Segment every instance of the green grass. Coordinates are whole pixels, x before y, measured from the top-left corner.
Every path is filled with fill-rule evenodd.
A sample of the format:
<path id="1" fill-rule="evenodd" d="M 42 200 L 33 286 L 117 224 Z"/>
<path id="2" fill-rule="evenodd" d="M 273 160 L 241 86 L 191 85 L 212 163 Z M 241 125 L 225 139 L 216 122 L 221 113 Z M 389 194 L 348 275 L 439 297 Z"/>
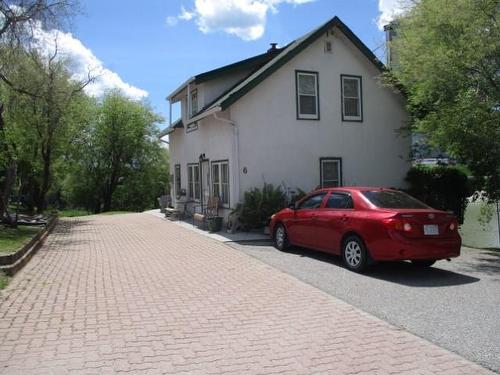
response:
<path id="1" fill-rule="evenodd" d="M 10 278 L 4 274 L 4 273 L 0 271 L 0 290 L 4 289 L 8 284 L 10 280 Z"/>
<path id="2" fill-rule="evenodd" d="M 5 254 L 12 253 L 20 248 L 26 243 L 30 241 L 35 235 L 37 233 L 43 229 L 43 226 L 18 226 L 18 228 L 14 229 L 0 226 L 0 254 Z"/>
<path id="3" fill-rule="evenodd" d="M 85 210 L 72 209 L 68 209 L 66 210 L 62 210 L 58 211 L 60 217 L 72 217 L 87 216 L 92 214 Z"/>

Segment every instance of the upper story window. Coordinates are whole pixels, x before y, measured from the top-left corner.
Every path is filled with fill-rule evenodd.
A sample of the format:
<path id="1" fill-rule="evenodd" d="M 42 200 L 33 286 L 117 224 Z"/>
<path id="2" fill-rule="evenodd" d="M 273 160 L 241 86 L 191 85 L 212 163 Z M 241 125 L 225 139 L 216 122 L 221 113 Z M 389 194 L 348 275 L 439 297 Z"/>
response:
<path id="1" fill-rule="evenodd" d="M 359 122 L 363 121 L 362 108 L 362 78 L 359 76 L 341 75 L 341 83 L 342 105 L 342 121 L 355 121 Z"/>
<path id="2" fill-rule="evenodd" d="M 302 119 L 319 120 L 319 100 L 318 73 L 316 72 L 296 71 L 296 75 L 297 119 Z"/>
<path id="3" fill-rule="evenodd" d="M 191 105 L 190 112 L 190 117 L 193 117 L 198 111 L 198 94 L 197 90 L 193 90 L 192 92 L 191 90 L 191 96 L 190 101 Z"/>

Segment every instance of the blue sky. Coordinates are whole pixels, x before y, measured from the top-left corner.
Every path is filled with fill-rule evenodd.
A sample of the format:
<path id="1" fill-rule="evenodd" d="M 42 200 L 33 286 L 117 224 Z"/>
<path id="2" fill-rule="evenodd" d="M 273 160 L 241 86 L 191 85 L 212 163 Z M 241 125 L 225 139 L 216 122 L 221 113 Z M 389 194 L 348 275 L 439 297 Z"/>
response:
<path id="1" fill-rule="evenodd" d="M 371 50 L 375 50 L 384 43 L 384 35 L 379 26 L 389 18 L 391 13 L 398 10 L 397 0 L 194 0 L 151 0 L 139 2 L 124 0 L 84 0 L 83 4 L 84 14 L 77 17 L 69 34 L 65 34 L 67 40 L 58 43 L 66 45 L 72 58 L 80 61 L 80 69 L 84 69 L 86 65 L 98 66 L 97 71 L 105 70 L 107 77 L 94 88 L 97 94 L 114 85 L 119 87 L 132 97 L 146 99 L 154 109 L 168 120 L 168 107 L 165 97 L 190 76 L 267 51 L 270 41 L 283 45 L 311 30 L 337 14 Z M 375 52 L 383 59 L 383 48 Z"/>

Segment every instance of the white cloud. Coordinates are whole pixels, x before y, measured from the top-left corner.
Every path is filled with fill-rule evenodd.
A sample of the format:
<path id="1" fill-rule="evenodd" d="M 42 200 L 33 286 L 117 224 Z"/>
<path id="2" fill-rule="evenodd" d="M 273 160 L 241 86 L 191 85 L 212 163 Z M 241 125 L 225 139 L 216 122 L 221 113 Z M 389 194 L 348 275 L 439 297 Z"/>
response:
<path id="1" fill-rule="evenodd" d="M 168 18 L 167 16 L 166 22 L 168 26 L 174 26 L 178 24 L 178 18 L 173 16 L 169 16 Z"/>
<path id="2" fill-rule="evenodd" d="M 103 95 L 107 90 L 114 89 L 118 89 L 125 95 L 134 100 L 139 100 L 148 96 L 148 92 L 124 82 L 118 74 L 106 68 L 100 60 L 94 55 L 92 51 L 83 45 L 81 41 L 73 37 L 71 33 L 67 33 L 57 30 L 46 31 L 39 27 L 35 27 L 34 34 L 34 46 L 42 53 L 49 54 L 53 54 L 57 44 L 58 53 L 63 57 L 68 58 L 71 62 L 71 68 L 74 78 L 78 80 L 85 80 L 88 76 L 89 70 L 93 76 L 97 76 L 96 80 L 85 88 L 87 94 L 97 97 Z"/>
<path id="3" fill-rule="evenodd" d="M 200 31 L 204 33 L 208 33 L 220 31 L 234 35 L 244 40 L 255 40 L 260 38 L 264 34 L 268 12 L 278 13 L 278 5 L 285 3 L 298 5 L 314 1 L 316 0 L 195 0 L 194 9 L 189 11 L 182 7 L 181 12 L 176 18 L 178 20 L 195 21 Z M 169 22 L 168 19 L 173 17 L 167 17 L 167 24 L 174 27 L 177 22 Z"/>
<path id="4" fill-rule="evenodd" d="M 396 16 L 403 14 L 410 8 L 414 5 L 415 0 L 379 0 L 378 5 L 379 11 L 380 13 L 377 22 L 378 27 L 382 30 L 384 26 L 391 22 Z"/>
<path id="5" fill-rule="evenodd" d="M 181 12 L 179 16 L 178 17 L 179 19 L 188 21 L 195 17 L 196 13 L 195 12 L 191 12 L 187 11 L 184 7 L 181 7 Z"/>

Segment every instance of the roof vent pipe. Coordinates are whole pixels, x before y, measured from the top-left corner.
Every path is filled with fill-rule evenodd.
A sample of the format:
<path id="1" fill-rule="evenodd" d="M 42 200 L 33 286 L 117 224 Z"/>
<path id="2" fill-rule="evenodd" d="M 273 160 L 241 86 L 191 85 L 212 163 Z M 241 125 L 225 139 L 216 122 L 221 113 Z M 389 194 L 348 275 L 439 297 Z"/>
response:
<path id="1" fill-rule="evenodd" d="M 267 52 L 270 53 L 268 52 L 273 52 L 277 50 L 277 43 L 270 43 L 270 47 L 271 46 L 268 50 Z"/>

